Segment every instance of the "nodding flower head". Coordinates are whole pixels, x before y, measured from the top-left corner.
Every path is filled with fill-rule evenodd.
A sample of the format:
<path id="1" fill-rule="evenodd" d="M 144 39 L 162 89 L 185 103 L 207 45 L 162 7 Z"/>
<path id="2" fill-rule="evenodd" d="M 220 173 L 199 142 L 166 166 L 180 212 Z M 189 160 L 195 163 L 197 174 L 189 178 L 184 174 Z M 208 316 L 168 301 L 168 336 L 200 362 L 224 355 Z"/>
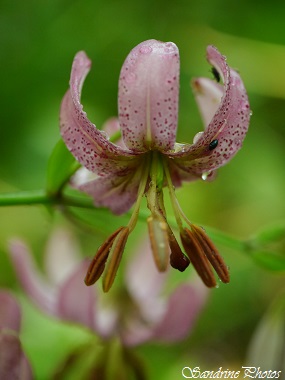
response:
<path id="1" fill-rule="evenodd" d="M 91 62 L 84 52 L 79 52 L 74 59 L 71 73 L 70 86 L 62 102 L 60 116 L 61 134 L 68 148 L 78 161 L 94 175 L 78 185 L 79 189 L 91 195 L 96 206 L 108 207 L 116 214 L 121 214 L 127 211 L 134 205 L 133 213 L 127 226 L 119 229 L 100 247 L 93 261 L 86 278 L 87 285 L 94 283 L 103 274 L 103 288 L 107 291 L 112 284 L 128 237 L 134 228 L 136 223 L 142 198 L 146 195 L 148 208 L 151 214 L 148 220 L 149 233 L 155 262 L 159 271 L 165 271 L 171 256 L 170 264 L 180 270 L 184 270 L 189 263 L 189 246 L 194 244 L 196 253 L 204 260 L 196 265 L 192 256 L 190 259 L 205 283 L 211 287 L 216 285 L 215 278 L 205 281 L 206 276 L 201 275 L 201 271 L 207 271 L 205 261 L 209 262 L 216 268 L 209 256 L 209 238 L 187 219 L 180 208 L 175 195 L 174 186 L 180 186 L 183 181 L 191 181 L 199 179 L 209 180 L 214 178 L 216 170 L 227 163 L 241 147 L 249 125 L 250 111 L 247 94 L 239 74 L 228 66 L 225 57 L 213 46 L 207 47 L 207 59 L 212 66 L 212 70 L 215 80 L 204 78 L 197 78 L 192 81 L 193 90 L 205 125 L 205 130 L 196 134 L 192 143 L 181 144 L 176 142 L 176 135 L 178 114 L 179 76 L 179 51 L 174 43 L 148 40 L 135 47 L 126 58 L 120 73 L 118 102 L 119 118 L 106 123 L 106 130 L 120 130 L 122 137 L 120 144 L 114 144 L 108 138 L 105 131 L 98 130 L 89 120 L 80 102 L 81 89 L 85 78 L 91 66 Z M 181 239 L 186 255 L 182 251 L 167 221 L 163 200 L 163 187 L 168 187 Z M 217 272 L 223 282 L 229 282 L 228 274 Z M 219 253 L 214 248 L 215 256 Z"/>

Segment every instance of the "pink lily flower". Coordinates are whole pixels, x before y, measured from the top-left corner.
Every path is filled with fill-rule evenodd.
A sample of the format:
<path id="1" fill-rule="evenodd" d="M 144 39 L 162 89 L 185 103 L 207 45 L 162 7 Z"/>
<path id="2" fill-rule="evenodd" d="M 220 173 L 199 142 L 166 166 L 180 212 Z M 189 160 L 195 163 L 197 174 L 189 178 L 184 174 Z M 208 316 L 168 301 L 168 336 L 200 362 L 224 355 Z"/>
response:
<path id="1" fill-rule="evenodd" d="M 92 63 L 83 51 L 76 54 L 71 71 L 70 88 L 63 98 L 60 114 L 61 134 L 69 150 L 84 167 L 95 174 L 95 179 L 90 177 L 86 183 L 80 185 L 79 189 L 91 195 L 96 206 L 108 207 L 116 214 L 121 214 L 127 211 L 134 205 L 133 213 L 128 224 L 114 232 L 99 249 L 86 277 L 86 285 L 92 285 L 103 273 L 103 289 L 108 292 L 114 280 L 128 236 L 135 227 L 142 199 L 145 194 L 151 214 L 148 220 L 149 231 L 155 262 L 159 272 L 167 269 L 169 258 L 172 266 L 183 271 L 191 260 L 200 277 L 209 288 L 217 285 L 210 264 L 212 265 L 223 282 L 229 282 L 229 273 L 218 252 L 204 232 L 188 220 L 181 210 L 175 195 L 174 186 L 180 186 L 183 181 L 191 181 L 199 179 L 213 179 L 217 169 L 227 163 L 241 147 L 249 125 L 250 111 L 247 94 L 239 74 L 227 65 L 226 60 L 213 45 L 207 47 L 207 59 L 213 67 L 213 72 L 218 82 L 205 78 L 198 78 L 193 81 L 193 88 L 206 130 L 197 134 L 192 143 L 183 144 L 175 143 L 178 115 L 179 71 L 179 51 L 174 43 L 148 40 L 135 47 L 126 58 L 120 73 L 118 103 L 119 115 L 116 125 L 120 128 L 124 145 L 117 145 L 110 142 L 105 132 L 99 130 L 87 117 L 80 102 L 82 85 Z M 168 187 L 181 239 L 186 255 L 182 251 L 167 222 L 163 199 L 163 189 L 166 185 Z"/>
<path id="2" fill-rule="evenodd" d="M 11 242 L 9 251 L 16 274 L 25 292 L 36 305 L 44 312 L 62 320 L 78 323 L 88 328 L 100 336 L 104 341 L 118 336 L 124 346 L 133 346 L 149 341 L 175 342 L 185 338 L 191 330 L 206 301 L 207 291 L 201 283 L 193 282 L 181 283 L 168 297 L 162 293 L 167 277 L 167 273 L 159 273 L 156 269 L 151 258 L 150 247 L 145 244 L 141 246 L 136 256 L 127 266 L 123 286 L 118 289 L 118 293 L 103 294 L 99 287 L 86 287 L 82 279 L 89 263 L 81 259 L 75 243 L 65 231 L 56 231 L 49 241 L 45 255 L 45 276 L 37 269 L 31 253 L 24 243 L 16 240 Z"/>
<path id="3" fill-rule="evenodd" d="M 30 365 L 23 351 L 19 337 L 21 317 L 20 307 L 14 297 L 7 291 L 1 289 L 0 294 L 0 378 L 4 380 L 31 380 L 33 377 Z"/>

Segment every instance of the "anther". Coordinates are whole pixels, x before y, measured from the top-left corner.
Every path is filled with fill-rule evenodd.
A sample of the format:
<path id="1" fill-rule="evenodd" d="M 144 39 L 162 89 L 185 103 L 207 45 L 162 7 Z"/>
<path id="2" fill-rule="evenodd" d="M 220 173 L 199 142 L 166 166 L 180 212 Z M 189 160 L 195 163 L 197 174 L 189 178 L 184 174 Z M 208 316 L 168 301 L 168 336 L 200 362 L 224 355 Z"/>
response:
<path id="1" fill-rule="evenodd" d="M 196 225 L 192 225 L 192 229 L 193 233 L 199 242 L 204 251 L 207 258 L 215 270 L 217 274 L 221 281 L 225 283 L 229 283 L 230 279 L 228 268 L 223 259 L 219 253 L 217 249 L 211 240 L 202 228 Z"/>
<path id="2" fill-rule="evenodd" d="M 192 263 L 198 274 L 207 287 L 216 287 L 216 281 L 208 260 L 203 250 L 192 231 L 186 228 L 180 233 L 182 243 L 187 255 Z"/>
<path id="3" fill-rule="evenodd" d="M 106 264 L 106 268 L 103 277 L 103 291 L 108 292 L 114 282 L 117 271 L 120 264 L 121 260 L 124 250 L 130 231 L 128 227 L 122 227 L 121 229 L 115 238 L 113 242 L 112 247 L 110 251 L 108 260 Z"/>
<path id="4" fill-rule="evenodd" d="M 117 235 L 121 232 L 124 227 L 121 227 L 118 229 L 110 236 L 108 238 L 98 249 L 96 254 L 90 264 L 88 268 L 86 276 L 84 281 L 87 286 L 90 286 L 94 284 L 101 276 L 105 268 L 105 265 L 109 255 L 111 249 L 115 239 Z"/>
<path id="5" fill-rule="evenodd" d="M 169 227 L 169 229 L 168 233 L 170 252 L 171 250 L 170 259 L 170 264 L 173 268 L 178 270 L 182 272 L 189 266 L 190 262 L 189 258 L 183 253 L 173 233 Z"/>

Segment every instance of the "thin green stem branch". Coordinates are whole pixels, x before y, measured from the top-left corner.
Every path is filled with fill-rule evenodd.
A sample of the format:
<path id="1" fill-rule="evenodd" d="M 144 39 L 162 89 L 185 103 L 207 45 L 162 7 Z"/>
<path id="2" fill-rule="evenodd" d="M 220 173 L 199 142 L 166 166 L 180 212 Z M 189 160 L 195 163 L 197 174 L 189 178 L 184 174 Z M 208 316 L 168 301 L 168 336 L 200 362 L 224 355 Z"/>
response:
<path id="1" fill-rule="evenodd" d="M 4 193 L 0 194 L 0 206 L 12 206 L 21 205 L 42 204 L 48 204 L 52 203 L 51 199 L 49 197 L 46 193 L 45 190 L 32 190 L 30 191 L 22 191 L 10 193 Z"/>
<path id="2" fill-rule="evenodd" d="M 21 191 L 13 193 L 8 193 L 0 194 L 0 206 L 9 206 L 32 205 L 37 205 L 41 204 L 46 205 L 63 205 L 76 207 L 89 208 L 94 208 L 94 206 L 91 199 L 83 197 L 66 195 L 62 195 L 59 197 L 50 196 L 45 190 L 34 190 L 32 191 Z"/>
<path id="3" fill-rule="evenodd" d="M 12 193 L 8 193 L 0 194 L 0 206 L 40 205 L 60 205 L 73 207 L 93 209 L 97 211 L 93 204 L 92 199 L 79 196 L 66 195 L 62 194 L 61 197 L 54 197 L 47 194 L 45 190 L 36 190 L 34 191 L 23 191 Z M 207 227 L 206 230 L 210 237 L 218 244 L 240 251 L 246 251 L 247 247 L 247 242 L 241 240 L 235 237 L 226 234 L 213 228 Z M 148 217 L 147 211 L 140 210 L 139 219 L 144 220 Z M 177 225 L 174 217 L 169 216 L 168 218 L 169 224 L 175 228 Z"/>

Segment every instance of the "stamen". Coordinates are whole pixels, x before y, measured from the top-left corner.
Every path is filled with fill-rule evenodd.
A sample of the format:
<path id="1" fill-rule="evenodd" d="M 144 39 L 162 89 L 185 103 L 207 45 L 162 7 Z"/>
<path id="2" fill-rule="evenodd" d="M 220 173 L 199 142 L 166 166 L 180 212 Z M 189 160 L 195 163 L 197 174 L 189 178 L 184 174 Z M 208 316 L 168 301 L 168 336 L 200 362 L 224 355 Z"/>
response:
<path id="1" fill-rule="evenodd" d="M 121 259 L 128 237 L 134 228 L 137 222 L 139 210 L 145 191 L 149 177 L 150 161 L 149 155 L 146 155 L 139 169 L 141 170 L 142 178 L 139 186 L 137 200 L 135 205 L 129 222 L 126 227 L 121 227 L 114 232 L 102 245 L 98 250 L 95 256 L 90 264 L 85 278 L 85 282 L 87 286 L 93 285 L 101 276 L 105 270 L 103 277 L 103 289 L 106 293 L 110 289 L 114 281 Z M 105 269 L 106 262 L 108 267 Z"/>
<path id="2" fill-rule="evenodd" d="M 207 286 L 211 288 L 216 286 L 216 281 L 208 260 L 205 254 L 203 249 L 200 245 L 195 235 L 186 227 L 180 234 L 182 243 L 185 250 L 198 274 L 201 278 L 205 284 Z"/>
<path id="3" fill-rule="evenodd" d="M 166 179 L 175 216 L 180 232 L 181 241 L 186 252 L 197 272 L 207 286 L 212 287 L 216 286 L 216 281 L 211 268 L 210 263 L 223 283 L 228 283 L 230 280 L 228 268 L 214 245 L 203 229 L 192 224 L 185 215 L 181 209 L 176 197 L 169 170 L 167 160 L 164 160 L 163 162 Z M 174 242 L 171 250 L 173 253 L 170 258 L 172 267 L 179 269 L 180 264 L 179 257 L 183 258 L 183 252 L 179 253 L 179 250 L 176 251 L 176 243 Z M 213 150 L 219 142 L 217 140 L 213 140 L 209 149 Z M 187 223 L 191 230 L 183 227 L 182 220 Z"/>
<path id="4" fill-rule="evenodd" d="M 87 286 L 90 286 L 94 284 L 101 276 L 105 268 L 105 265 L 109 255 L 112 246 L 116 237 L 121 231 L 124 227 L 121 227 L 115 231 L 98 249 L 96 254 L 90 264 L 88 268 L 86 276 L 84 281 Z"/>
<path id="5" fill-rule="evenodd" d="M 150 160 L 150 156 L 147 154 L 144 161 L 142 163 L 142 168 L 143 168 L 142 172 L 142 176 L 139 187 L 138 192 L 137 200 L 133 210 L 131 218 L 128 224 L 129 229 L 131 233 L 135 227 L 136 224 L 138 219 L 139 211 L 142 199 L 145 193 L 149 177 L 150 165 L 151 164 Z"/>
<path id="6" fill-rule="evenodd" d="M 183 253 L 173 233 L 169 227 L 168 232 L 168 234 L 169 244 L 171 252 L 170 257 L 170 264 L 174 269 L 178 269 L 181 273 L 182 272 L 189 266 L 190 262 L 189 258 Z"/>
<path id="7" fill-rule="evenodd" d="M 165 159 L 163 162 L 164 170 L 165 174 L 168 188 L 174 214 L 178 227 L 181 233 L 183 230 L 183 226 L 181 216 L 182 212 L 178 203 L 175 193 L 174 188 L 169 170 L 168 163 Z"/>
<path id="8" fill-rule="evenodd" d="M 196 225 L 192 225 L 192 229 L 193 233 L 199 242 L 205 253 L 208 259 L 215 270 L 221 281 L 225 283 L 229 283 L 230 279 L 228 268 L 225 263 L 219 252 L 205 232 L 202 228 Z"/>
<path id="9" fill-rule="evenodd" d="M 169 251 L 168 230 L 168 226 L 166 222 L 162 216 L 160 218 L 159 214 L 150 216 L 147 220 L 149 233 L 152 251 L 156 265 L 159 271 L 164 272 L 167 268 L 169 259 L 170 249 Z"/>
<path id="10" fill-rule="evenodd" d="M 108 292 L 111 287 L 113 283 L 120 263 L 126 243 L 130 232 L 128 227 L 123 227 L 117 235 L 113 243 L 109 256 L 110 256 L 107 262 L 107 266 L 103 276 L 103 291 Z"/>

